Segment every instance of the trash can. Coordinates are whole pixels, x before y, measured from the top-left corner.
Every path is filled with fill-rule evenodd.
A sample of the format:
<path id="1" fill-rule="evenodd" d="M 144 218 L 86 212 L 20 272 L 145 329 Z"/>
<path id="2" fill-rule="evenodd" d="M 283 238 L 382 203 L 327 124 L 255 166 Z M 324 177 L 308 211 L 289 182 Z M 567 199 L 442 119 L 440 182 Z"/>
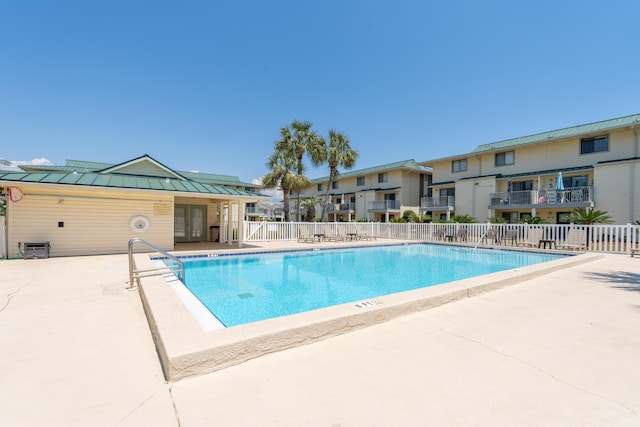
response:
<path id="1" fill-rule="evenodd" d="M 220 226 L 210 226 L 210 241 L 213 242 L 218 242 L 219 240 L 219 238 Z"/>

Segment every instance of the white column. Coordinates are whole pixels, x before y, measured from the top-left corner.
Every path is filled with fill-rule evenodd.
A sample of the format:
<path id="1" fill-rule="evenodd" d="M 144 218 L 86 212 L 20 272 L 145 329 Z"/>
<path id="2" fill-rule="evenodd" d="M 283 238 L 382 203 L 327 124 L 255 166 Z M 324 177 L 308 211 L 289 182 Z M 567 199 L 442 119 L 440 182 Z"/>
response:
<path id="1" fill-rule="evenodd" d="M 233 223 L 232 219 L 233 215 L 232 208 L 232 204 L 230 200 L 227 204 L 227 239 L 228 245 L 232 246 L 233 240 Z"/>
<path id="2" fill-rule="evenodd" d="M 244 227 L 243 222 L 244 224 L 245 208 L 246 206 L 244 202 L 240 201 L 238 201 L 238 248 L 242 248 L 243 246 L 244 234 Z"/>

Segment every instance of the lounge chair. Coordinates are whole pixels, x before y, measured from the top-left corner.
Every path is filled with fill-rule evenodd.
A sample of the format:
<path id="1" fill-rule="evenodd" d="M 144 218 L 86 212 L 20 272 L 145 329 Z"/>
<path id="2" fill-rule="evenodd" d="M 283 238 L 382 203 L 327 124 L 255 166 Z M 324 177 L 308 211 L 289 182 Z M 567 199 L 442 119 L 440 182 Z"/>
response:
<path id="1" fill-rule="evenodd" d="M 557 246 L 564 249 L 579 250 L 586 250 L 586 244 L 585 231 L 578 229 L 569 230 L 566 238 L 564 242 L 558 244 Z"/>
<path id="2" fill-rule="evenodd" d="M 333 242 L 340 240 L 344 241 L 344 234 L 342 235 L 335 233 L 332 227 L 328 225 L 325 225 L 324 230 L 324 235 L 323 240 L 326 241 L 335 241 Z"/>
<path id="3" fill-rule="evenodd" d="M 540 245 L 540 241 L 543 237 L 544 230 L 539 228 L 533 228 L 528 230 L 527 236 L 523 243 L 526 246 L 533 247 L 537 247 Z"/>
<path id="4" fill-rule="evenodd" d="M 314 236 L 312 235 L 307 227 L 299 227 L 298 236 L 298 242 L 310 243 L 319 242 L 320 242 L 320 237 Z"/>
<path id="5" fill-rule="evenodd" d="M 467 230 L 466 228 L 463 228 L 459 229 L 456 235 L 456 241 L 465 242 L 467 241 Z"/>
<path id="6" fill-rule="evenodd" d="M 368 240 L 375 239 L 375 236 L 373 236 L 366 231 L 362 225 L 356 225 L 356 240 Z"/>
<path id="7" fill-rule="evenodd" d="M 336 239 L 339 240 L 346 241 L 349 237 L 347 233 L 346 228 L 344 225 L 339 225 L 337 226 Z"/>
<path id="8" fill-rule="evenodd" d="M 445 235 L 445 229 L 443 228 L 438 228 L 434 234 L 434 240 L 443 240 Z"/>

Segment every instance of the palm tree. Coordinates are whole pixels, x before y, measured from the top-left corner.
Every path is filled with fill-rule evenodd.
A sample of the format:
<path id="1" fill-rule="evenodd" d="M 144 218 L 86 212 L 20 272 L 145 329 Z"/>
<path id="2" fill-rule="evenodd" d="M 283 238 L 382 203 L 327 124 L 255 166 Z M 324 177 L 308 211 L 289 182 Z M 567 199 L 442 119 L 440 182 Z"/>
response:
<path id="1" fill-rule="evenodd" d="M 322 202 L 321 198 L 314 196 L 306 198 L 301 201 L 301 207 L 306 207 L 306 221 L 310 222 L 314 220 L 315 214 L 315 207 Z"/>
<path id="2" fill-rule="evenodd" d="M 296 176 L 291 171 L 294 166 L 296 161 L 295 157 L 291 155 L 291 152 L 277 149 L 270 157 L 266 165 L 273 171 L 269 173 L 262 178 L 263 184 L 267 189 L 275 189 L 280 188 L 283 193 L 283 205 L 285 221 L 289 222 L 289 197 L 291 190 L 296 184 Z"/>
<path id="3" fill-rule="evenodd" d="M 290 152 L 296 159 L 296 179 L 290 190 L 298 194 L 298 209 L 297 220 L 300 221 L 300 193 L 309 182 L 304 175 L 303 155 L 308 152 L 313 163 L 318 163 L 314 159 L 312 153 L 318 153 L 317 145 L 324 146 L 325 142 L 323 138 L 316 133 L 312 128 L 312 122 L 294 120 L 289 127 L 282 127 L 280 131 L 281 138 L 276 144 L 276 150 L 281 150 Z"/>
<path id="4" fill-rule="evenodd" d="M 315 145 L 310 153 L 310 156 L 314 165 L 318 165 L 327 161 L 330 170 L 329 179 L 321 216 L 322 220 L 326 221 L 326 208 L 330 201 L 330 191 L 338 174 L 338 165 L 346 169 L 350 169 L 354 166 L 358 156 L 358 152 L 352 149 L 350 145 L 350 139 L 342 133 L 332 129 L 329 132 L 329 139 L 328 144 L 319 145 Z"/>
<path id="5" fill-rule="evenodd" d="M 456 215 L 451 218 L 452 222 L 463 223 L 477 223 L 477 219 L 467 214 L 463 214 L 465 215 Z"/>
<path id="6" fill-rule="evenodd" d="M 544 218 L 537 216 L 531 216 L 533 217 L 529 217 L 521 218 L 520 223 L 533 224 L 546 224 L 547 222 Z"/>
<path id="7" fill-rule="evenodd" d="M 575 208 L 570 215 L 570 220 L 572 223 L 589 225 L 592 224 L 609 224 L 613 222 L 611 217 L 606 211 L 593 210 L 593 208 Z"/>

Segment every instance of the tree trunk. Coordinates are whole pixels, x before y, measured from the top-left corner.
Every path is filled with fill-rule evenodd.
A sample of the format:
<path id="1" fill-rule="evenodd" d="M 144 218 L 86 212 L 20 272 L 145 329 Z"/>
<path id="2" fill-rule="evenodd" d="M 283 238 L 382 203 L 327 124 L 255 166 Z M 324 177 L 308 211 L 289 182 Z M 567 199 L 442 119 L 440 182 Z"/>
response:
<path id="1" fill-rule="evenodd" d="M 290 211 L 289 194 L 289 190 L 285 190 L 283 187 L 283 202 L 284 218 L 285 222 L 289 222 L 290 220 L 289 209 Z"/>
<path id="2" fill-rule="evenodd" d="M 323 205 L 322 214 L 322 221 L 326 223 L 328 219 L 328 215 L 326 213 L 326 209 L 330 201 L 330 190 L 334 181 L 336 173 L 336 166 L 338 165 L 334 165 L 330 164 L 330 172 L 329 181 L 327 185 L 327 189 L 325 197 L 325 201 Z"/>

